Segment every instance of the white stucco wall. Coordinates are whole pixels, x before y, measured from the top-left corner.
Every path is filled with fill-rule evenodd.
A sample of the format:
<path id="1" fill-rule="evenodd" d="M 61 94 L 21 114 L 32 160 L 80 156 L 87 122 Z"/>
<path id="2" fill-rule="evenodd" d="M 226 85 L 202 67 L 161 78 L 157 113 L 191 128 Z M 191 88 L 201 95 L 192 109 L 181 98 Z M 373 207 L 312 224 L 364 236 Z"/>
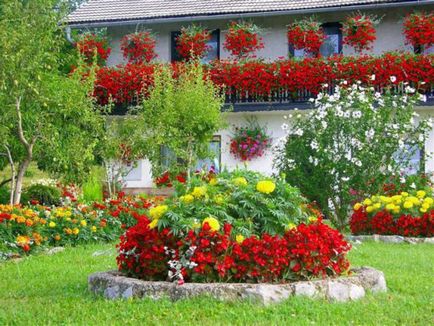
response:
<path id="1" fill-rule="evenodd" d="M 178 31 L 183 26 L 187 26 L 190 22 L 183 23 L 157 24 L 134 26 L 109 27 L 108 32 L 111 42 L 112 52 L 108 60 L 108 65 L 115 65 L 124 63 L 119 44 L 123 36 L 136 30 L 146 28 L 152 30 L 157 36 L 157 42 L 156 49 L 158 56 L 157 60 L 165 62 L 170 61 L 171 44 L 170 37 L 172 31 Z M 370 11 L 366 12 L 384 17 L 377 29 L 377 39 L 370 54 L 380 54 L 386 51 L 412 51 L 412 48 L 405 44 L 405 40 L 402 31 L 402 20 L 406 13 L 410 12 L 413 8 L 407 8 Z M 239 166 L 244 166 L 244 163 L 237 160 L 230 154 L 229 145 L 232 125 L 241 125 L 245 123 L 245 119 L 253 114 L 261 125 L 266 125 L 271 136 L 276 140 L 285 135 L 281 127 L 283 116 L 289 112 L 274 111 L 272 112 L 240 113 L 229 113 L 228 122 L 231 127 L 218 133 L 221 137 L 222 144 L 221 162 L 223 168 L 233 169 Z M 257 52 L 257 57 L 269 61 L 273 61 L 282 57 L 289 57 L 286 33 L 286 25 L 302 16 L 288 15 L 284 16 L 264 17 L 251 19 L 258 25 L 264 28 L 263 40 L 265 45 L 264 49 Z M 153 187 L 150 163 L 145 160 L 140 162 L 138 166 L 127 178 L 127 187 L 135 188 Z M 227 20 L 210 20 L 196 22 L 210 29 L 220 29 L 220 58 L 224 59 L 230 56 L 223 48 L 223 44 L 228 22 Z M 273 173 L 272 164 L 274 155 L 270 149 L 266 156 L 247 163 L 249 168 L 267 174 Z M 349 12 L 337 12 L 317 15 L 321 22 L 341 22 Z M 434 130 L 427 141 L 425 150 L 426 154 L 434 154 Z M 425 107 L 419 110 L 423 116 L 434 115 L 434 107 Z M 434 158 L 428 158 L 426 164 L 426 171 L 434 171 Z M 344 46 L 342 54 L 347 55 L 355 54 L 352 49 Z M 434 5 L 423 8 L 427 10 L 434 10 Z"/>

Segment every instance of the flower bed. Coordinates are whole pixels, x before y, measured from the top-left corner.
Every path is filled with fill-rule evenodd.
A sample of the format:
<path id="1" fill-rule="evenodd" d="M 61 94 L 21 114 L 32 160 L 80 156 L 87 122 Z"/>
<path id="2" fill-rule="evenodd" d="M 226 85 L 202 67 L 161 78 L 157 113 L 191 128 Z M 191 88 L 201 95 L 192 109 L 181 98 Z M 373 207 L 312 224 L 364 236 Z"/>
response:
<path id="1" fill-rule="evenodd" d="M 399 235 L 409 237 L 430 237 L 434 236 L 434 200 L 432 196 L 428 196 L 425 190 L 420 190 L 412 194 L 405 192 L 391 196 L 373 196 L 364 200 L 363 203 L 356 203 L 354 207 L 354 212 L 351 217 L 350 222 L 351 232 L 356 235 L 368 235 L 372 234 L 389 235 Z"/>
<path id="2" fill-rule="evenodd" d="M 314 95 L 320 91 L 323 84 L 333 85 L 335 81 L 345 80 L 350 84 L 359 81 L 365 85 L 375 87 L 379 90 L 385 87 L 396 85 L 401 82 L 407 82 L 421 90 L 430 90 L 434 82 L 434 72 L 433 55 L 395 54 L 389 53 L 379 57 L 366 56 L 354 57 L 345 57 L 339 56 L 328 59 L 318 58 L 307 58 L 299 61 L 295 60 L 285 60 L 269 63 L 258 61 L 250 61 L 242 63 L 234 61 L 216 61 L 211 63 L 207 70 L 212 81 L 223 88 L 228 96 L 234 96 L 241 99 L 246 98 L 251 98 L 268 101 L 277 96 L 283 96 L 290 99 L 297 100 L 299 91 L 307 91 Z M 104 67 L 98 70 L 94 95 L 99 103 L 103 105 L 107 104 L 111 97 L 116 104 L 128 104 L 138 100 L 138 95 L 142 93 L 146 94 L 153 81 L 154 64 L 129 64 L 124 66 L 112 67 Z M 392 82 L 390 75 L 395 77 Z"/>
<path id="3" fill-rule="evenodd" d="M 164 203 L 149 210 L 149 217 L 143 216 L 136 225 L 130 228 L 122 235 L 117 259 L 119 270 L 130 276 L 147 280 L 175 280 L 182 284 L 184 280 L 196 282 L 284 282 L 303 279 L 340 275 L 347 272 L 349 264 L 345 254 L 350 250 L 350 246 L 339 232 L 322 223 L 317 211 L 310 208 L 296 189 L 279 180 L 273 180 L 252 172 L 236 171 L 205 180 L 198 178 Z"/>

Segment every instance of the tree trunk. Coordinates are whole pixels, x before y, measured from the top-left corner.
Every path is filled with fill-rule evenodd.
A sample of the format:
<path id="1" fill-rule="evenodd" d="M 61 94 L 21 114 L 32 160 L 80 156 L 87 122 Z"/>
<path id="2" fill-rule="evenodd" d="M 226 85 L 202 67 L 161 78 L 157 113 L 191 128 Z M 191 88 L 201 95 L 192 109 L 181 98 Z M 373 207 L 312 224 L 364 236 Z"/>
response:
<path id="1" fill-rule="evenodd" d="M 15 167 L 11 152 L 8 145 L 4 145 L 5 148 L 7 153 L 7 157 L 10 165 L 11 170 L 10 189 L 10 198 L 9 202 L 11 206 L 12 205 L 14 204 L 14 196 L 16 181 L 16 174 Z"/>
<path id="2" fill-rule="evenodd" d="M 23 182 L 25 174 L 31 162 L 31 157 L 28 157 L 20 164 L 17 176 L 13 198 L 13 204 L 16 205 L 20 203 L 22 190 Z"/>

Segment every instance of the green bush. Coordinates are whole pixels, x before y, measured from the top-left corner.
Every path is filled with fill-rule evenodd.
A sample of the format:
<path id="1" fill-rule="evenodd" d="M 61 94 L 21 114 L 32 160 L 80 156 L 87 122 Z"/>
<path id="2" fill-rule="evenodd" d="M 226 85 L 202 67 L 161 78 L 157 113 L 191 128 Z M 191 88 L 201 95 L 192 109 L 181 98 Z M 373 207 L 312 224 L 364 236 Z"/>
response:
<path id="1" fill-rule="evenodd" d="M 85 183 L 82 186 L 82 199 L 84 202 L 101 201 L 103 200 L 103 186 L 101 181 L 105 177 L 103 176 L 104 172 L 103 169 L 98 167 L 94 167 Z"/>
<path id="2" fill-rule="evenodd" d="M 50 206 L 53 205 L 59 205 L 60 201 L 61 193 L 59 189 L 55 187 L 39 184 L 35 184 L 30 186 L 23 192 L 21 202 L 24 203 L 30 202 L 32 200 L 37 200 L 41 204 Z"/>
<path id="3" fill-rule="evenodd" d="M 0 188 L 0 204 L 9 204 L 10 198 L 10 192 L 7 186 L 3 186 L 1 187 Z"/>
<path id="4" fill-rule="evenodd" d="M 179 186 L 175 195 L 163 204 L 150 209 L 149 214 L 154 221 L 150 226 L 158 226 L 159 228 L 170 227 L 174 233 L 184 232 L 200 226 L 205 220 L 211 218 L 214 224 L 221 228 L 226 223 L 230 223 L 238 234 L 248 237 L 253 234 L 259 235 L 265 232 L 271 234 L 282 234 L 287 230 L 302 222 L 306 222 L 311 213 L 307 207 L 306 201 L 301 195 L 298 189 L 287 184 L 284 180 L 271 178 L 251 171 L 243 170 L 239 170 L 232 172 L 224 172 L 218 175 L 199 176 L 192 179 L 189 185 Z"/>

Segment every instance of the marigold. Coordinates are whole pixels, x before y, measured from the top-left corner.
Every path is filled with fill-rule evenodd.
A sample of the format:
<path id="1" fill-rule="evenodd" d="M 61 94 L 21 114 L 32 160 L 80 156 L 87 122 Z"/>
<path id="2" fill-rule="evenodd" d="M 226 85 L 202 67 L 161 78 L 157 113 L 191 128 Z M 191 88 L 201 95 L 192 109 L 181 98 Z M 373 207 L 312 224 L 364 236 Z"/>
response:
<path id="1" fill-rule="evenodd" d="M 155 207 L 154 207 L 149 210 L 150 217 L 153 219 L 158 219 L 162 217 L 168 210 L 168 206 L 166 205 L 159 205 Z"/>
<path id="2" fill-rule="evenodd" d="M 354 208 L 355 212 L 356 211 L 363 207 L 364 206 L 360 203 L 356 203 L 353 208 Z"/>
<path id="3" fill-rule="evenodd" d="M 273 192 L 275 190 L 276 186 L 274 182 L 267 180 L 262 180 L 264 181 L 259 181 L 256 186 L 257 191 L 261 192 L 262 193 L 269 194 Z"/>
<path id="4" fill-rule="evenodd" d="M 202 226 L 206 224 L 204 223 L 208 223 L 209 226 L 212 231 L 218 231 L 220 229 L 220 225 L 218 220 L 216 218 L 212 217 L 207 217 L 209 218 L 205 218 L 202 223 Z"/>
<path id="5" fill-rule="evenodd" d="M 184 203 L 189 204 L 193 202 L 194 201 L 194 197 L 190 194 L 186 194 L 186 195 L 180 197 L 180 201 Z"/>
<path id="6" fill-rule="evenodd" d="M 233 183 L 237 186 L 245 186 L 249 183 L 248 182 L 245 177 L 238 177 L 233 179 Z"/>
<path id="7" fill-rule="evenodd" d="M 150 225 L 148 225 L 150 229 L 152 229 L 156 227 L 158 223 L 159 220 L 158 219 L 154 219 L 148 224 Z"/>
<path id="8" fill-rule="evenodd" d="M 74 235 L 78 235 L 80 231 L 78 228 L 74 228 L 72 231 L 72 232 Z"/>
<path id="9" fill-rule="evenodd" d="M 236 236 L 236 241 L 239 245 L 240 244 L 244 241 L 245 237 L 243 235 L 239 234 Z"/>
<path id="10" fill-rule="evenodd" d="M 48 226 L 51 228 L 52 228 L 56 227 L 56 223 L 52 221 L 51 221 Z"/>
<path id="11" fill-rule="evenodd" d="M 86 220 L 82 220 L 81 219 L 80 224 L 82 227 L 86 227 L 87 225 L 87 224 Z"/>
<path id="12" fill-rule="evenodd" d="M 204 197 L 206 194 L 206 187 L 202 186 L 203 187 L 194 187 L 192 194 L 195 198 L 197 198 Z"/>

